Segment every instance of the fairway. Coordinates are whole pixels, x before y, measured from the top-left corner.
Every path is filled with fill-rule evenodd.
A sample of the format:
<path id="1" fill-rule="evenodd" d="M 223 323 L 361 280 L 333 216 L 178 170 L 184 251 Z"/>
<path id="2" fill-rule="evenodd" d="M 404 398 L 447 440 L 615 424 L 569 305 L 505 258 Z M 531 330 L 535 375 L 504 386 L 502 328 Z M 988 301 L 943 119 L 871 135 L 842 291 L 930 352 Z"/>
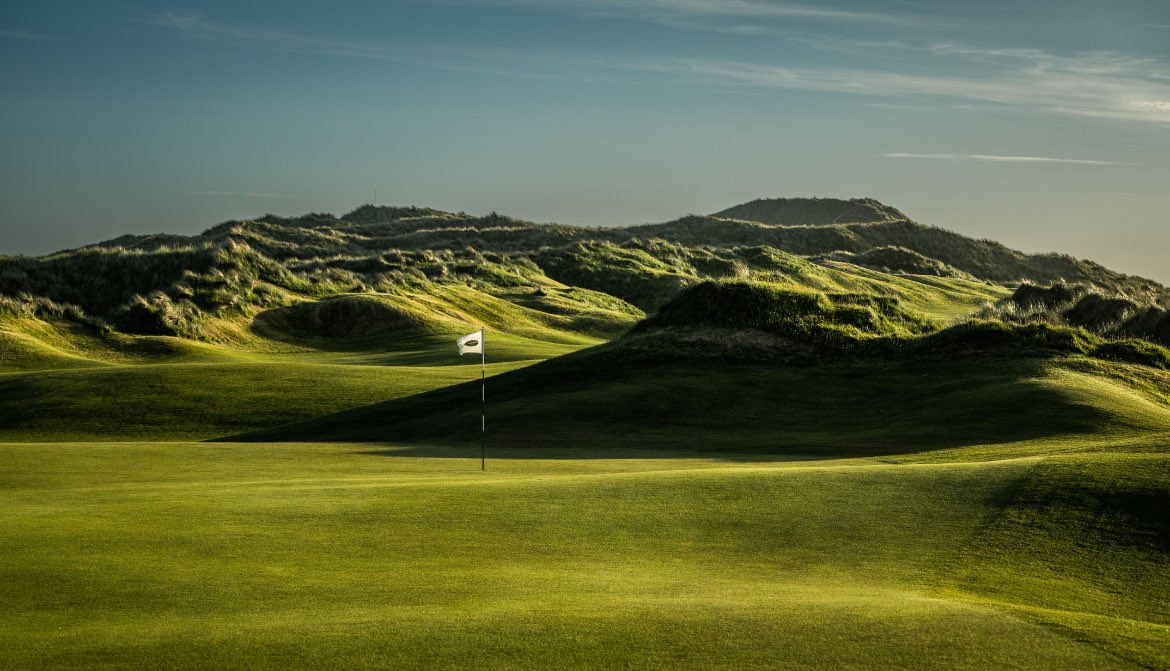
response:
<path id="1" fill-rule="evenodd" d="M 1170 671 L 1170 265 L 1170 194 L 1170 0 L 990 3 L 834 0 L 464 0 L 337 3 L 12 3 L 0 10 L 5 137 L 0 255 L 0 671 L 414 671 L 708 671 Z"/>
<path id="2" fill-rule="evenodd" d="M 1148 435 L 1095 451 L 988 460 L 1001 446 L 982 446 L 978 462 L 675 454 L 624 449 L 501 451 L 481 473 L 475 451 L 382 444 L 90 443 L 0 445 L 0 538 L 0 597 L 6 605 L 0 632 L 0 665 L 7 667 L 85 668 L 542 668 L 578 666 L 656 668 L 1165 668 L 1170 662 L 1170 580 L 1161 510 L 1125 507 L 1144 496 L 1165 498 L 1170 476 L 1165 435 Z"/>

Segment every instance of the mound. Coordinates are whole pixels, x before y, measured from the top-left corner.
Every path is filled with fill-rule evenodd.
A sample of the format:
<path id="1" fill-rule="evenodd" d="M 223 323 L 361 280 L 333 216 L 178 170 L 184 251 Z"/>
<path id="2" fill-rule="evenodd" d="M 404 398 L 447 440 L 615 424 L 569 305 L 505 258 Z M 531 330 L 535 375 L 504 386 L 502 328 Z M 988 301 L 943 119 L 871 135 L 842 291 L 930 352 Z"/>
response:
<path id="1" fill-rule="evenodd" d="M 767 332 L 796 342 L 841 349 L 851 349 L 862 341 L 883 336 L 908 336 L 932 331 L 936 327 L 930 320 L 903 308 L 897 298 L 863 293 L 829 293 L 810 290 L 799 286 L 747 281 L 708 281 L 683 291 L 656 314 L 642 321 L 634 330 L 648 332 L 673 327 L 712 327 L 735 330 L 749 329 Z"/>
<path id="2" fill-rule="evenodd" d="M 861 198 L 845 200 L 832 198 L 774 198 L 755 200 L 725 209 L 711 216 L 754 221 L 767 224 L 797 226 L 815 226 L 846 223 L 864 223 L 906 220 L 906 216 L 896 209 L 869 198 Z"/>
<path id="3" fill-rule="evenodd" d="M 410 313 L 384 300 L 362 295 L 343 295 L 322 300 L 301 303 L 292 306 L 269 310 L 258 315 L 253 323 L 253 328 L 261 335 L 278 340 L 304 341 L 320 338 L 343 339 L 366 339 L 382 336 L 403 336 L 418 335 L 431 332 L 433 326 L 417 314 Z"/>
<path id="4" fill-rule="evenodd" d="M 810 454 L 889 454 L 1097 432 L 1170 430 L 1170 407 L 1123 383 L 1052 359 L 974 356 L 929 357 L 886 363 L 857 360 L 830 365 L 802 366 L 694 360 L 638 360 L 612 345 L 549 361 L 492 378 L 487 385 L 487 437 L 492 446 L 526 448 L 577 447 L 603 450 L 607 447 Z M 479 381 L 223 440 L 254 441 L 387 441 L 428 444 L 470 444 L 479 439 Z"/>
<path id="5" fill-rule="evenodd" d="M 1076 326 L 1106 337 L 1135 337 L 1170 346 L 1170 311 L 1154 302 L 1154 296 L 1139 294 L 1137 299 L 1130 294 L 1110 291 L 1088 284 L 1069 284 L 1061 282 L 1046 286 L 1023 284 L 1009 297 L 982 312 L 982 317 L 1016 323 L 1040 322 Z"/>
<path id="6" fill-rule="evenodd" d="M 957 277 L 967 279 L 973 279 L 972 275 L 907 248 L 895 246 L 883 246 L 871 249 L 861 253 L 837 252 L 821 257 L 828 260 L 840 261 L 888 272 L 895 272 L 942 277 Z"/>
<path id="7" fill-rule="evenodd" d="M 962 323 L 942 330 L 892 297 L 861 293 L 820 292 L 793 285 L 738 280 L 706 281 L 688 288 L 617 341 L 493 378 L 489 384 L 493 436 L 504 444 L 522 446 L 611 444 L 714 450 L 901 452 L 927 445 L 948 447 L 1157 426 L 1170 428 L 1170 410 L 1164 401 L 1170 377 L 1154 368 L 1170 366 L 1167 350 L 1140 342 L 1108 342 L 1084 330 L 1040 324 Z M 317 440 L 453 442 L 474 438 L 476 385 L 464 385 L 239 437 L 232 439 L 292 441 Z M 1107 359 L 1151 365 L 1143 369 Z"/>

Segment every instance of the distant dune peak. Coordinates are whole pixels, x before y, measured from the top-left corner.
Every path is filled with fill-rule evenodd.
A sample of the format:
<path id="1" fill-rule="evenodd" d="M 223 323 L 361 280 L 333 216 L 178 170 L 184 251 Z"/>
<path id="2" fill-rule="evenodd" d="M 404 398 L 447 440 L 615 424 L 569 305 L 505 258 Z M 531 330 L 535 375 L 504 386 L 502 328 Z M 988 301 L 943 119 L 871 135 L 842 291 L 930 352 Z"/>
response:
<path id="1" fill-rule="evenodd" d="M 716 217 L 740 219 L 775 225 L 787 225 L 814 226 L 838 224 L 903 221 L 909 219 L 903 213 L 872 198 L 839 199 L 833 198 L 766 198 L 755 200 L 728 208 L 712 215 Z"/>

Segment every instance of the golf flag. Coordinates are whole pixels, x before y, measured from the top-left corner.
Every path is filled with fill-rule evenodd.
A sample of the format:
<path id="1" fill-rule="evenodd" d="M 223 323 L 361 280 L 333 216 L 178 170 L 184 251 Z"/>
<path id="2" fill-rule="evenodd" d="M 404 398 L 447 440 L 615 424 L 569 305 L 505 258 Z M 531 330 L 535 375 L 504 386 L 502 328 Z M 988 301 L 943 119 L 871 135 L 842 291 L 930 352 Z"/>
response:
<path id="1" fill-rule="evenodd" d="M 483 354 L 484 330 L 482 329 L 478 331 L 462 337 L 457 340 L 457 345 L 460 356 L 467 353 L 478 353 Z"/>
<path id="2" fill-rule="evenodd" d="M 481 470 L 486 470 L 486 397 L 485 393 L 486 359 L 484 346 L 485 328 L 481 328 L 480 330 L 457 339 L 457 347 L 460 356 L 467 353 L 481 353 Z"/>

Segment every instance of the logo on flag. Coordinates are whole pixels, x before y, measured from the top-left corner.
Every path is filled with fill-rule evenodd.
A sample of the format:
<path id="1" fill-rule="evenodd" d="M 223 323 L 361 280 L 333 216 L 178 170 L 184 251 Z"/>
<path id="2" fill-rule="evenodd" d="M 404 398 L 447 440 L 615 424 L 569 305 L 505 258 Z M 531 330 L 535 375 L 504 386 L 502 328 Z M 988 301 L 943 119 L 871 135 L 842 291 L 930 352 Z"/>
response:
<path id="1" fill-rule="evenodd" d="M 457 346 L 460 355 L 471 353 L 483 353 L 484 333 L 484 329 L 480 330 L 457 339 Z"/>

